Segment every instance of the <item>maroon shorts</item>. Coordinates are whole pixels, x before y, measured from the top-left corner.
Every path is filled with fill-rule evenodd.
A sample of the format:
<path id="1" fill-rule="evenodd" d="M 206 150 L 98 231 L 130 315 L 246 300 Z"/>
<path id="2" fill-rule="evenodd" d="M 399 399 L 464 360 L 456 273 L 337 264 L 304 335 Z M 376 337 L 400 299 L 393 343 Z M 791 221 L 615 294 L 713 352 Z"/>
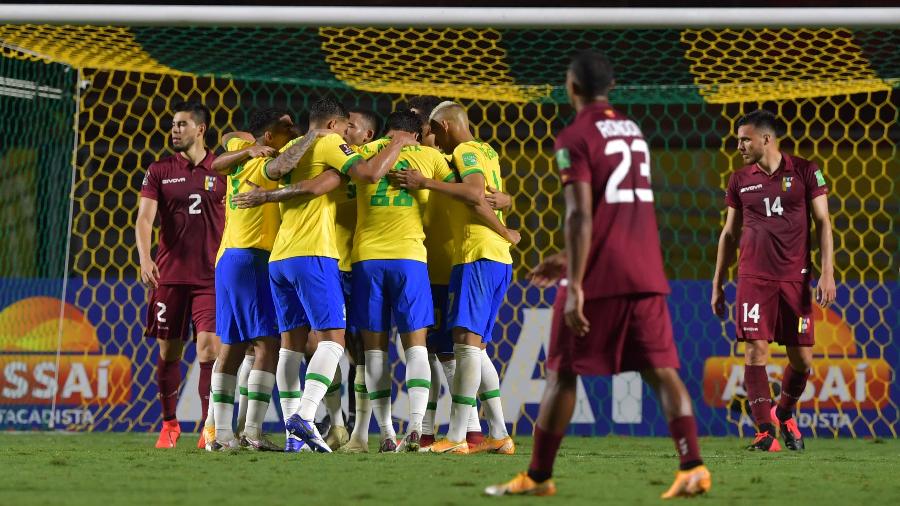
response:
<path id="1" fill-rule="evenodd" d="M 672 327 L 665 294 L 642 294 L 586 300 L 583 311 L 590 324 L 590 330 L 585 336 L 577 336 L 565 325 L 564 312 L 566 293 L 565 288 L 559 288 L 553 310 L 550 345 L 546 364 L 549 369 L 581 375 L 610 375 L 625 371 L 638 371 L 655 368 L 679 368 L 679 360 L 673 337 Z"/>
<path id="2" fill-rule="evenodd" d="M 215 290 L 214 285 L 205 286 L 185 285 L 160 285 L 157 289 L 151 290 L 149 304 L 147 310 L 147 326 L 145 332 L 145 336 L 166 340 L 173 339 L 186 340 L 191 337 L 190 324 L 193 323 L 194 332 L 215 332 Z"/>
<path id="3" fill-rule="evenodd" d="M 812 297 L 810 285 L 804 282 L 775 281 L 746 277 L 738 278 L 736 302 L 736 332 L 738 341 L 763 340 L 770 342 L 774 341 L 785 346 L 812 346 L 814 342 L 814 334 L 812 314 Z"/>

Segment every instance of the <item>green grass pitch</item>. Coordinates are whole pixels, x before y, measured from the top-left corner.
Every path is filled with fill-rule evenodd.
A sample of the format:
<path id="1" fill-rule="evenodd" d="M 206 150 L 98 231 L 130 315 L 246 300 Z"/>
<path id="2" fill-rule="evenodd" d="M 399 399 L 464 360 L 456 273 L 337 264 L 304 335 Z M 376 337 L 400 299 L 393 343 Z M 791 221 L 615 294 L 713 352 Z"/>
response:
<path id="1" fill-rule="evenodd" d="M 152 448 L 157 434 L 9 434 L 0 434 L 0 503 L 8 505 L 143 505 L 162 506 L 295 504 L 336 506 L 348 504 L 433 505 L 527 504 L 592 505 L 661 504 L 658 495 L 670 485 L 676 461 L 671 441 L 666 438 L 601 437 L 569 437 L 564 441 L 555 472 L 559 493 L 555 498 L 489 498 L 481 495 L 483 486 L 509 478 L 529 464 L 531 438 L 517 438 L 518 454 L 512 457 L 495 455 L 445 456 L 428 454 L 342 455 L 256 453 L 247 451 L 211 454 L 195 449 L 196 434 L 184 434 L 177 449 L 169 451 Z M 711 494 L 694 500 L 698 505 L 807 505 L 900 504 L 900 442 L 893 440 L 809 440 L 806 453 L 757 454 L 742 450 L 747 441 L 730 438 L 702 438 L 703 455 L 714 476 Z"/>

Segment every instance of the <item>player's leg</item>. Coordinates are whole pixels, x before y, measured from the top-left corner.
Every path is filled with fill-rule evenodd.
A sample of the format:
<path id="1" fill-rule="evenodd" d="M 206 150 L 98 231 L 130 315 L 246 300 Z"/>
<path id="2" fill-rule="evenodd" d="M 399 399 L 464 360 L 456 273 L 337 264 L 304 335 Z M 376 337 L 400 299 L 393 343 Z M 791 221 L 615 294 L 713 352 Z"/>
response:
<path id="1" fill-rule="evenodd" d="M 349 434 L 346 428 L 342 404 L 342 389 L 343 375 L 340 365 L 335 370 L 334 376 L 331 383 L 328 388 L 322 401 L 325 407 L 326 412 L 331 421 L 331 425 L 326 435 L 325 440 L 330 448 L 337 449 L 347 443 L 349 439 Z"/>
<path id="2" fill-rule="evenodd" d="M 783 373 L 781 396 L 776 407 L 772 409 L 772 419 L 781 429 L 781 434 L 787 448 L 793 451 L 802 451 L 805 446 L 800 430 L 793 416 L 797 403 L 805 390 L 812 366 L 812 347 L 814 343 L 814 324 L 812 316 L 812 295 L 808 284 L 797 282 L 782 282 L 779 312 L 779 341 L 786 345 L 789 362 Z"/>
<path id="3" fill-rule="evenodd" d="M 246 423 L 247 400 L 247 385 L 250 372 L 253 368 L 255 358 L 253 346 L 248 348 L 238 372 L 238 390 L 239 394 L 238 407 L 238 412 L 236 425 L 237 435 L 242 434 Z"/>
<path id="4" fill-rule="evenodd" d="M 426 411 L 422 423 L 422 433 L 420 441 L 420 451 L 433 444 L 435 435 L 437 431 L 436 417 L 437 403 L 440 395 L 441 385 L 442 369 L 440 360 L 429 345 L 429 353 L 428 357 L 431 377 L 431 385 L 429 390 L 428 401 L 426 405 Z"/>
<path id="5" fill-rule="evenodd" d="M 411 332 L 400 334 L 404 349 L 406 364 L 406 376 L 405 380 L 409 401 L 409 422 L 406 435 L 396 451 L 419 451 L 424 418 L 432 384 L 431 367 L 428 360 L 428 354 L 426 344 L 426 329 L 422 328 Z"/>
<path id="6" fill-rule="evenodd" d="M 736 331 L 738 340 L 745 343 L 745 357 L 744 384 L 752 417 L 757 427 L 757 432 L 753 442 L 747 448 L 748 450 L 778 452 L 780 448 L 771 416 L 772 401 L 768 375 L 766 368 L 769 356 L 769 344 L 774 338 L 775 326 L 778 316 L 778 284 L 752 278 L 740 278 L 738 282 L 736 302 Z"/>
<path id="7" fill-rule="evenodd" d="M 190 307 L 193 324 L 196 334 L 196 342 L 197 358 L 200 369 L 200 375 L 198 383 L 198 393 L 201 400 L 201 407 L 204 417 L 209 408 L 211 389 L 211 379 L 214 363 L 218 355 L 220 340 L 216 333 L 216 286 L 204 286 L 202 287 L 192 287 L 190 294 Z M 201 447 L 201 442 L 205 445 L 205 438 L 202 433 L 197 447 Z"/>
<path id="8" fill-rule="evenodd" d="M 331 384 L 344 351 L 344 338 L 346 323 L 344 304 L 337 259 L 322 257 L 297 257 L 288 261 L 296 261 L 297 267 L 293 281 L 298 290 L 303 310 L 308 316 L 312 330 L 316 331 L 320 340 L 312 358 L 308 363 L 305 380 L 305 387 L 297 414 L 289 419 L 288 429 L 303 440 L 315 451 L 332 452 L 315 427 L 314 419 L 318 406 Z"/>
<path id="9" fill-rule="evenodd" d="M 218 358 L 215 362 L 216 366 L 211 379 L 211 384 L 214 418 L 215 416 L 215 441 L 207 441 L 206 448 L 210 451 L 217 451 L 238 448 L 238 442 L 233 431 L 234 397 L 237 384 L 237 373 L 249 343 L 240 341 L 239 336 L 224 334 Z"/>
<path id="10" fill-rule="evenodd" d="M 189 316 L 190 309 L 188 291 L 185 287 L 178 285 L 163 285 L 151 291 L 147 314 L 147 328 L 144 335 L 156 339 L 159 350 L 157 361 L 156 376 L 163 418 L 160 434 L 156 443 L 156 448 L 174 448 L 181 432 L 176 416 L 176 412 L 181 378 L 180 362 L 183 352 L 183 340 L 188 336 Z"/>
<path id="11" fill-rule="evenodd" d="M 245 446 L 262 451 L 281 451 L 280 447 L 268 440 L 263 433 L 262 428 L 276 381 L 275 374 L 279 351 L 279 340 L 274 335 L 255 339 L 253 346 L 255 357 L 247 382 L 247 394 L 248 400 L 246 420 L 246 425 L 241 439 Z"/>
<path id="12" fill-rule="evenodd" d="M 368 452 L 368 433 L 372 411 L 366 384 L 365 350 L 362 337 L 353 325 L 349 322 L 347 338 L 349 352 L 354 363 L 355 373 L 353 377 L 353 391 L 355 418 L 353 429 L 348 442 L 338 449 L 342 452 L 353 453 Z M 353 307 L 348 305 L 348 309 Z"/>

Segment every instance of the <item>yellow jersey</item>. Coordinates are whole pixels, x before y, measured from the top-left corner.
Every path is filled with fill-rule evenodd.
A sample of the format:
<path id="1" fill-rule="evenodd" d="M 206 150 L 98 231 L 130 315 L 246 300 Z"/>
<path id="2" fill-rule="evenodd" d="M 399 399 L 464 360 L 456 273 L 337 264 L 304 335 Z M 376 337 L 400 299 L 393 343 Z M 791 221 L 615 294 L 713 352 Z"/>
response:
<path id="1" fill-rule="evenodd" d="M 386 175 L 377 183 L 357 183 L 357 226 L 354 240 L 352 262 L 380 259 L 406 259 L 427 262 L 427 255 L 424 240 L 423 216 L 429 199 L 429 190 L 410 191 L 392 187 Z M 452 179 L 454 174 L 440 153 L 432 148 L 420 145 L 404 146 L 392 170 L 416 169 L 425 177 L 439 180 Z M 383 138 L 360 147 L 360 154 L 368 159 L 374 156 L 389 143 L 391 139 Z"/>
<path id="2" fill-rule="evenodd" d="M 473 262 L 483 258 L 506 264 L 513 264 L 510 252 L 510 243 L 479 220 L 473 209 L 465 203 L 453 198 L 450 209 L 454 247 L 453 265 Z M 462 178 L 475 173 L 483 174 L 485 181 L 485 190 L 489 185 L 503 192 L 502 178 L 500 174 L 499 155 L 489 144 L 476 140 L 460 143 L 453 151 L 453 163 Z M 497 215 L 501 222 L 505 223 L 502 212 L 497 210 Z"/>
<path id="3" fill-rule="evenodd" d="M 227 179 L 227 189 L 225 214 L 226 220 L 216 262 L 227 248 L 253 248 L 271 251 L 280 223 L 280 216 L 277 204 L 271 203 L 254 208 L 240 209 L 232 203 L 232 197 L 244 191 L 248 191 L 251 187 L 247 181 L 265 189 L 275 189 L 278 183 L 265 176 L 265 166 L 273 158 L 252 158 L 239 165 Z M 254 144 L 242 139 L 232 138 L 226 145 L 227 151 L 238 151 Z"/>
<path id="4" fill-rule="evenodd" d="M 357 211 L 356 196 L 356 182 L 344 180 L 339 187 L 331 192 L 330 196 L 336 203 L 336 216 L 335 225 L 336 241 L 339 257 L 339 270 L 347 272 L 351 271 L 351 259 L 353 240 L 356 224 Z"/>
<path id="5" fill-rule="evenodd" d="M 291 199 L 280 203 L 282 222 L 273 246 L 270 261 L 302 256 L 320 256 L 339 259 L 339 253 L 337 248 L 335 227 L 336 203 L 331 194 L 318 197 L 311 196 Z M 304 155 L 291 172 L 282 178 L 281 184 L 286 185 L 312 179 L 330 169 L 335 169 L 345 173 L 353 163 L 362 158 L 343 139 L 340 135 L 333 133 L 318 139 Z M 282 153 L 303 138 L 299 137 L 284 145 Z"/>

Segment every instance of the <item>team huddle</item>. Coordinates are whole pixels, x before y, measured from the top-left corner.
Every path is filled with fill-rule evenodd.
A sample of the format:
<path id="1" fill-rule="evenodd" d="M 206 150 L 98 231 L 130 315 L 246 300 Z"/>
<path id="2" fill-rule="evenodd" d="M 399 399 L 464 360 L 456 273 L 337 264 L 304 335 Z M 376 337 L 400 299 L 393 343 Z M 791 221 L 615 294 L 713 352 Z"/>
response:
<path id="1" fill-rule="evenodd" d="M 146 334 L 161 344 L 157 373 L 164 422 L 156 447 L 174 447 L 181 431 L 175 416 L 182 344 L 193 325 L 201 368 L 200 394 L 206 416 L 199 446 L 213 452 L 241 448 L 283 451 L 262 433 L 262 424 L 276 385 L 284 419 L 286 452 L 367 452 L 369 420 L 373 415 L 380 430 L 379 452 L 515 453 L 503 416 L 498 372 L 485 350 L 512 276 L 511 249 L 521 236 L 505 225 L 512 201 L 504 191 L 499 153 L 472 135 L 464 106 L 432 97 L 416 97 L 387 117 L 383 130 L 375 112 L 347 110 L 331 98 L 310 105 L 308 132 L 296 137 L 290 113 L 272 108 L 253 112 L 246 132 L 228 132 L 222 139 L 224 151 L 218 158 L 203 143 L 211 115 L 198 103 L 180 103 L 173 108 L 172 145 L 177 154 L 151 164 L 144 181 L 136 228 L 142 280 L 151 287 Z M 711 489 L 711 476 L 701 460 L 691 399 L 679 375 L 650 178 L 649 147 L 637 125 L 610 106 L 606 98 L 614 83 L 612 69 L 602 52 L 588 51 L 575 56 L 567 74 L 567 91 L 577 114 L 574 122 L 557 136 L 556 156 L 566 200 L 565 249 L 538 265 L 528 276 L 540 288 L 558 284 L 547 364 L 547 384 L 535 429 L 531 466 L 511 481 L 486 488 L 488 495 L 554 495 L 553 463 L 574 408 L 577 376 L 639 371 L 658 396 L 680 458 L 680 470 L 664 498 L 698 495 Z M 823 272 L 816 294 L 821 305 L 834 300 L 825 182 L 813 163 L 779 152 L 774 141 L 774 117 L 760 110 L 739 121 L 740 150 L 749 166 L 736 173 L 727 193 L 728 215 L 720 243 L 712 301 L 713 311 L 724 317 L 723 275 L 740 241 L 738 298 L 744 312 L 737 338 L 747 342 L 747 389 L 759 432 L 750 449 L 778 451 L 777 427 L 791 450 L 804 447 L 792 413 L 809 374 L 812 339 L 809 285 L 809 232 L 787 243 L 792 253 L 780 256 L 779 234 L 793 233 L 791 226 L 769 223 L 760 216 L 797 219 L 812 210 L 822 244 Z M 391 384 L 388 344 L 395 334 L 402 341 L 409 406 L 407 432 L 398 439 L 391 419 Z M 786 343 L 791 361 L 780 404 L 770 412 L 765 369 L 767 342 Z M 346 428 L 339 394 L 343 380 L 339 363 L 346 351 L 353 365 L 354 421 L 352 435 Z M 451 390 L 451 420 L 445 438 L 436 440 L 435 413 L 443 373 Z M 333 423 L 324 438 L 313 420 L 322 402 Z M 159 249 L 153 261 L 149 241 L 157 210 L 160 217 Z M 476 409 L 479 397 L 490 429 L 484 437 Z M 236 390 L 240 393 L 237 427 L 233 426 Z M 299 369 L 307 362 L 303 386 Z"/>

